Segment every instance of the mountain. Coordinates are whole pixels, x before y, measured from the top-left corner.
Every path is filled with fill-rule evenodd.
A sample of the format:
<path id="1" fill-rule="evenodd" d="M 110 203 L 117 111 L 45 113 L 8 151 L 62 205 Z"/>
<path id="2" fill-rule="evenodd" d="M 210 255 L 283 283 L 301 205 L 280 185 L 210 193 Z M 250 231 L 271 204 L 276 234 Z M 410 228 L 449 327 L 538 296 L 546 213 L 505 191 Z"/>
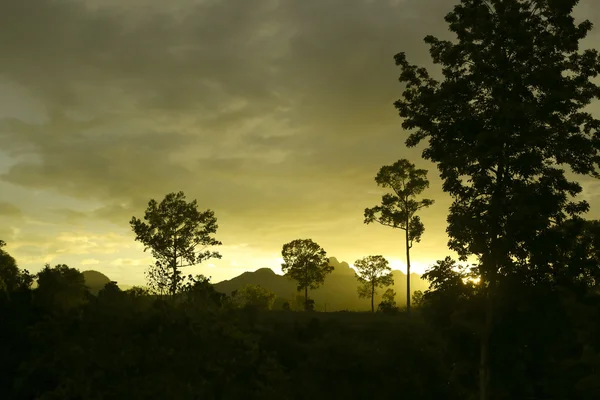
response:
<path id="1" fill-rule="evenodd" d="M 107 276 L 97 271 L 91 270 L 83 271 L 82 274 L 84 277 L 86 286 L 87 286 L 92 294 L 97 294 L 105 285 L 111 281 Z"/>
<path id="2" fill-rule="evenodd" d="M 334 267 L 334 271 L 326 277 L 324 285 L 318 289 L 309 291 L 309 297 L 315 301 L 315 309 L 322 311 L 352 310 L 361 311 L 370 310 L 370 299 L 359 299 L 357 293 L 357 281 L 355 277 L 355 271 L 345 262 L 340 262 L 334 257 L 329 258 L 329 264 Z M 291 304 L 295 303 L 297 296 L 304 296 L 296 291 L 296 282 L 285 276 L 278 275 L 269 268 L 262 268 L 253 272 L 246 272 L 230 280 L 214 283 L 215 290 L 229 295 L 234 291 L 248 284 L 260 285 L 272 291 L 278 296 L 274 308 L 278 308 L 287 300 Z M 393 274 L 395 283 L 393 287 L 397 294 L 396 301 L 399 306 L 406 305 L 406 274 L 394 269 Z M 411 274 L 411 292 L 428 289 L 429 283 L 422 280 L 418 274 Z M 381 300 L 381 295 L 384 290 L 379 290 L 379 295 L 374 297 L 377 305 Z"/>

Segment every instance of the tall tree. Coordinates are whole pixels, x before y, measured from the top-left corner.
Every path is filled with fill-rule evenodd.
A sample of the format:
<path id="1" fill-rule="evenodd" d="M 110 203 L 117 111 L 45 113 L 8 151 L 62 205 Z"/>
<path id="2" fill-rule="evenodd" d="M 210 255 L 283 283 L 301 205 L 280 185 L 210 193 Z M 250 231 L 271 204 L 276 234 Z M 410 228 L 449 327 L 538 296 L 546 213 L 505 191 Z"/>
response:
<path id="1" fill-rule="evenodd" d="M 167 194 L 160 204 L 154 199 L 149 201 L 144 217 L 145 222 L 135 217 L 131 219 L 130 223 L 137 240 L 144 244 L 144 251 L 151 249 L 153 256 L 156 260 L 156 265 L 162 268 L 166 267 L 170 269 L 170 282 L 169 292 L 172 297 L 181 289 L 183 279 L 180 268 L 195 265 L 214 257 L 218 258 L 222 257 L 218 252 L 212 251 L 208 247 L 221 245 L 221 242 L 210 236 L 216 233 L 218 227 L 216 218 L 212 210 L 199 211 L 196 199 L 188 203 L 183 192 Z"/>
<path id="2" fill-rule="evenodd" d="M 355 275 L 357 280 L 359 281 L 358 293 L 360 298 L 370 298 L 371 302 L 371 311 L 375 312 L 374 302 L 374 298 L 377 293 L 377 289 L 393 285 L 394 281 L 388 261 L 381 255 L 363 257 L 355 261 L 354 265 L 357 270 Z"/>
<path id="3" fill-rule="evenodd" d="M 308 305 L 308 289 L 315 289 L 322 285 L 327 274 L 331 273 L 335 268 L 329 265 L 329 261 L 325 250 L 311 239 L 297 239 L 283 245 L 282 253 L 282 257 L 284 261 L 282 265 L 282 271 L 287 275 L 298 283 L 297 290 L 304 290 L 305 310 Z"/>
<path id="4" fill-rule="evenodd" d="M 462 259 L 474 254 L 480 261 L 479 271 L 486 298 L 485 317 L 481 338 L 479 386 L 481 400 L 490 398 L 490 338 L 493 322 L 493 299 L 497 280 L 516 267 L 515 259 L 525 259 L 532 240 L 551 225 L 588 210 L 588 203 L 573 201 L 572 197 L 581 192 L 580 185 L 565 178 L 564 168 L 568 167 L 575 173 L 598 177 L 597 167 L 600 160 L 599 121 L 583 110 L 594 99 L 600 97 L 600 88 L 590 80 L 600 73 L 600 58 L 596 50 L 579 51 L 579 41 L 586 37 L 593 25 L 587 20 L 576 25 L 571 14 L 578 0 L 462 0 L 445 18 L 457 41 L 443 41 L 431 36 L 425 37 L 434 63 L 441 65 L 443 77 L 441 81 L 432 78 L 425 69 L 410 64 L 403 52 L 394 57 L 401 70 L 400 81 L 406 85 L 401 99 L 395 103 L 406 130 L 413 130 L 405 143 L 410 147 L 426 142 L 422 157 L 438 164 L 444 190 L 454 198 L 448 218 L 449 247 L 458 252 Z"/>
<path id="5" fill-rule="evenodd" d="M 391 189 L 393 193 L 383 194 L 381 205 L 365 209 L 364 214 L 366 224 L 374 222 L 387 226 L 405 231 L 405 239 L 407 270 L 407 312 L 410 312 L 411 297 L 410 280 L 411 276 L 410 251 L 414 242 L 419 242 L 424 231 L 424 226 L 416 212 L 431 205 L 435 202 L 430 199 L 416 199 L 429 185 L 427 178 L 427 170 L 416 168 L 414 164 L 404 158 L 392 164 L 381 167 L 375 179 L 378 186 Z"/>

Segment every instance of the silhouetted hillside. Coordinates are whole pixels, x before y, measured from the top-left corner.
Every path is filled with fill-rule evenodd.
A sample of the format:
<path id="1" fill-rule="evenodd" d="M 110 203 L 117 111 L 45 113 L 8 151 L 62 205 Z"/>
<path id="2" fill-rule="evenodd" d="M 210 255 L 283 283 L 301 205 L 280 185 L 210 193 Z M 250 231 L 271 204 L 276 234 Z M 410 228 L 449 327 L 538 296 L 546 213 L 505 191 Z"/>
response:
<path id="1" fill-rule="evenodd" d="M 83 271 L 82 273 L 84 277 L 86 286 L 87 286 L 92 294 L 97 294 L 105 285 L 111 281 L 107 276 L 97 271 L 91 270 Z"/>
<path id="2" fill-rule="evenodd" d="M 315 309 L 320 311 L 357 310 L 365 311 L 370 310 L 370 299 L 358 299 L 357 288 L 358 284 L 355 278 L 355 271 L 345 262 L 340 262 L 334 257 L 330 257 L 329 262 L 335 269 L 325 280 L 324 286 L 316 290 L 309 291 L 309 295 L 315 302 Z M 248 284 L 260 285 L 274 292 L 278 298 L 273 308 L 278 308 L 285 301 L 295 302 L 297 294 L 296 283 L 285 276 L 278 275 L 269 268 L 262 268 L 253 272 L 246 272 L 230 280 L 219 282 L 214 285 L 216 290 L 229 295 L 234 291 Z M 393 273 L 395 283 L 393 287 L 397 294 L 396 300 L 399 306 L 406 304 L 406 275 L 400 271 L 394 269 Z M 428 283 L 420 278 L 418 274 L 412 274 L 411 292 L 419 290 L 425 291 L 428 287 Z M 375 299 L 378 304 L 383 290 L 380 290 L 379 296 Z"/>

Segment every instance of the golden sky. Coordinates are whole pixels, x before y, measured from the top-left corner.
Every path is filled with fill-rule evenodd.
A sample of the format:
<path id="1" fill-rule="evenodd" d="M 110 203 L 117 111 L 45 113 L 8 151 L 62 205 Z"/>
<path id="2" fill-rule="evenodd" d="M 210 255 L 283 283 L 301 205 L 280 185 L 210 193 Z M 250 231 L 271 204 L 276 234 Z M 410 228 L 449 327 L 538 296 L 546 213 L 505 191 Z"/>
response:
<path id="1" fill-rule="evenodd" d="M 414 272 L 421 272 L 428 265 L 447 255 L 446 216 L 450 200 L 444 193 L 434 165 L 420 160 L 420 149 L 407 150 L 403 144 L 406 137 L 392 103 L 402 94 L 393 55 L 405 50 L 411 62 L 429 66 L 428 49 L 421 39 L 428 34 L 449 37 L 443 17 L 458 0 L 124 0 L 0 0 L 0 237 L 21 266 L 37 273 L 45 263 L 64 263 L 82 270 L 95 269 L 124 284 L 142 284 L 144 268 L 152 261 L 135 241 L 128 222 L 133 215 L 141 217 L 149 198 L 162 199 L 166 193 L 181 190 L 217 214 L 223 259 L 186 269 L 190 273 L 203 273 L 218 281 L 265 266 L 279 270 L 281 245 L 296 238 L 313 238 L 332 256 L 349 263 L 366 255 L 383 254 L 395 268 L 404 269 L 404 248 L 400 230 L 363 224 L 363 208 L 377 205 L 381 194 L 373 180 L 380 167 L 405 157 L 430 171 L 431 188 L 424 194 L 437 202 L 421 214 L 426 229 L 422 242 L 413 247 Z M 582 0 L 576 15 L 600 24 L 600 1 Z M 585 196 L 593 206 L 589 217 L 600 217 L 599 183 L 585 180 Z M 600 43 L 596 30 L 586 43 Z"/>

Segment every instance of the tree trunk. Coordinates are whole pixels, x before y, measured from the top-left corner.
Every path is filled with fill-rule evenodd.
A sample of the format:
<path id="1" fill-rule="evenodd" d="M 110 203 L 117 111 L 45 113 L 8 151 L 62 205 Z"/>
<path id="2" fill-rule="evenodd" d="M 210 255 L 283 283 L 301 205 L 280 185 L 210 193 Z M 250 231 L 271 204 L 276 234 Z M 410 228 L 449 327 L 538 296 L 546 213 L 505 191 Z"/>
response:
<path id="1" fill-rule="evenodd" d="M 371 299 L 371 310 L 373 314 L 374 312 L 374 303 L 375 285 L 373 280 L 372 284 Z"/>
<path id="2" fill-rule="evenodd" d="M 304 281 L 305 287 L 305 293 L 304 310 L 307 311 L 308 311 L 308 270 L 307 272 L 308 267 L 306 263 L 306 261 L 304 265 L 305 279 L 305 283 Z"/>
<path id="3" fill-rule="evenodd" d="M 410 278 L 411 274 L 410 269 L 411 268 L 410 263 L 410 258 L 409 235 L 409 221 L 407 218 L 406 241 L 406 248 L 407 270 L 407 313 L 410 314 L 411 308 L 410 309 L 411 303 L 411 293 Z"/>
<path id="4" fill-rule="evenodd" d="M 491 216 L 491 245 L 488 251 L 487 257 L 483 258 L 483 269 L 480 275 L 483 285 L 488 284 L 485 288 L 485 295 L 484 320 L 480 343 L 479 389 L 480 393 L 480 400 L 489 400 L 491 397 L 490 389 L 491 375 L 491 362 L 490 345 L 494 321 L 494 299 L 499 270 L 501 263 L 499 241 L 500 239 L 498 231 L 503 213 L 503 201 L 505 194 L 505 175 L 504 158 L 499 159 L 496 177 L 496 183 L 490 206 Z M 507 255 L 503 255 L 502 259 Z"/>
<path id="5" fill-rule="evenodd" d="M 308 298 L 308 286 L 305 286 L 305 296 L 304 307 L 306 312 L 308 309 L 308 302 L 307 304 Z"/>
<path id="6" fill-rule="evenodd" d="M 176 292 L 176 288 L 177 268 L 177 256 L 176 239 L 177 238 L 173 237 L 173 254 L 172 267 L 171 288 L 171 301 L 174 301 Z"/>
<path id="7" fill-rule="evenodd" d="M 485 308 L 485 320 L 481 336 L 480 345 L 480 355 L 479 378 L 480 400 L 490 400 L 489 386 L 491 372 L 490 367 L 490 341 L 493 319 L 493 294 L 491 290 L 492 284 L 491 281 L 486 289 Z"/>

